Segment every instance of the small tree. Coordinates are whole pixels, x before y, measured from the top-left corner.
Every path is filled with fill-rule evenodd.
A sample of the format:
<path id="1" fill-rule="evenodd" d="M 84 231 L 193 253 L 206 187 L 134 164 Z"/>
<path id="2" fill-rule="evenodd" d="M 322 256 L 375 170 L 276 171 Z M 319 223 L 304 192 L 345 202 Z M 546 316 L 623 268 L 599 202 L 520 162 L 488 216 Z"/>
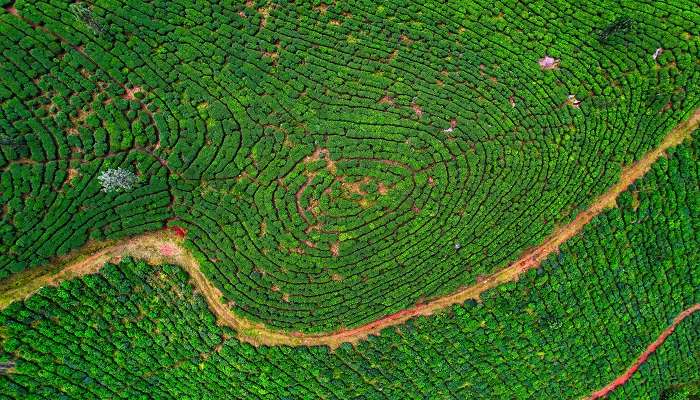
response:
<path id="1" fill-rule="evenodd" d="M 130 190 L 139 178 L 131 171 L 121 168 L 117 168 L 115 169 L 108 169 L 102 172 L 98 177 L 99 180 L 102 187 L 102 191 L 107 193 L 112 192 L 117 192 Z"/>
<path id="2" fill-rule="evenodd" d="M 95 20 L 91 10 L 83 3 L 74 3 L 70 5 L 70 9 L 76 19 L 82 22 L 88 26 L 92 30 L 95 35 L 100 35 L 105 32 L 102 27 Z"/>

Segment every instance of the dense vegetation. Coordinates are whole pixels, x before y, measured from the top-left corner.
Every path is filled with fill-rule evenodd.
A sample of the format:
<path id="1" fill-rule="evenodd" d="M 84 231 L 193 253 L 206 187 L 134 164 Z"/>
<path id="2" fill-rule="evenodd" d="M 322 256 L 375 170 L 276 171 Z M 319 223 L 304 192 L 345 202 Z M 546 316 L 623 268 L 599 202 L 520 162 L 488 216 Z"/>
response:
<path id="1" fill-rule="evenodd" d="M 612 400 L 633 399 L 637 397 L 643 399 L 676 400 L 698 400 L 700 396 L 700 383 L 697 379 L 697 374 L 692 372 L 689 368 L 697 368 L 697 355 L 695 358 L 696 362 L 687 367 L 683 365 L 675 364 L 677 357 L 672 350 L 669 355 L 668 349 L 681 348 L 688 352 L 693 351 L 687 344 L 684 338 L 697 339 L 699 323 L 688 321 L 689 324 L 679 326 L 678 332 L 673 334 L 661 348 L 655 353 L 649 359 L 631 379 L 626 385 L 619 388 L 608 397 Z M 700 315 L 694 315 L 695 320 L 700 319 Z M 671 376 L 680 377 L 672 380 Z M 666 385 L 665 389 L 659 390 Z M 674 372 L 669 373 L 669 369 Z"/>
<path id="2" fill-rule="evenodd" d="M 650 173 L 620 198 L 619 207 L 599 216 L 554 256 L 518 281 L 487 292 L 482 303 L 463 304 L 432 317 L 422 317 L 354 346 L 344 345 L 331 354 L 326 347 L 254 347 L 236 340 L 231 330 L 218 328 L 202 297 L 188 283 L 188 275 L 175 266 L 150 266 L 130 260 L 103 268 L 100 273 L 46 288 L 24 301 L 14 303 L 2 312 L 2 363 L 12 369 L 0 377 L 0 393 L 13 398 L 175 398 L 182 399 L 225 398 L 296 399 L 300 398 L 377 399 L 417 398 L 522 399 L 582 398 L 616 378 L 667 327 L 679 312 L 700 301 L 700 244 L 696 233 L 700 220 L 700 147 L 694 142 L 674 150 L 670 159 L 661 158 Z M 633 378 L 629 384 L 612 393 L 614 399 L 652 399 L 700 379 L 700 312 L 687 318 Z"/>
<path id="3" fill-rule="evenodd" d="M 176 224 L 187 228 L 189 245 L 209 260 L 203 268 L 238 313 L 279 328 L 316 331 L 356 325 L 410 306 L 422 298 L 449 292 L 516 258 L 523 249 L 539 243 L 556 223 L 571 217 L 614 181 L 620 169 L 657 144 L 663 135 L 698 106 L 700 14 L 694 0 L 614 2 L 416 1 L 271 2 L 155 1 L 99 0 L 75 4 L 66 0 L 0 0 L 0 111 L 0 278 L 43 263 L 92 239 L 117 238 Z M 137 174 L 139 180 L 131 191 L 103 192 L 97 177 L 119 167 Z"/>

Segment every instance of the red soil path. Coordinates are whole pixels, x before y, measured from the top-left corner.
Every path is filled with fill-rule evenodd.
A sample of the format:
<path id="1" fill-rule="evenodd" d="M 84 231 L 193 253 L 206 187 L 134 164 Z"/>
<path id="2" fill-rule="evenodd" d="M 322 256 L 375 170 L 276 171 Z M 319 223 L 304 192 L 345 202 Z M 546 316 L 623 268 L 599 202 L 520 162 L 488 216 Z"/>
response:
<path id="1" fill-rule="evenodd" d="M 517 261 L 490 275 L 479 278 L 475 284 L 448 295 L 432 299 L 408 309 L 391 314 L 359 327 L 323 333 L 288 332 L 271 328 L 261 323 L 254 322 L 235 314 L 230 307 L 222 302 L 223 294 L 201 271 L 199 261 L 183 244 L 182 231 L 167 230 L 128 238 L 115 242 L 91 243 L 68 256 L 60 258 L 50 265 L 15 275 L 0 284 L 0 309 L 14 301 L 27 297 L 43 286 L 57 284 L 64 280 L 90 273 L 96 273 L 105 262 L 127 256 L 143 259 L 151 263 L 170 263 L 182 266 L 190 275 L 195 288 L 206 300 L 212 312 L 216 315 L 218 324 L 231 327 L 238 333 L 238 339 L 256 345 L 278 345 L 301 346 L 325 345 L 333 349 L 344 343 L 355 343 L 372 335 L 378 335 L 382 329 L 400 324 L 418 316 L 427 316 L 453 305 L 472 299 L 479 301 L 482 293 L 503 283 L 516 281 L 522 273 L 536 267 L 551 254 L 557 252 L 561 244 L 578 234 L 588 222 L 606 209 L 615 207 L 617 197 L 649 170 L 654 162 L 665 154 L 666 150 L 683 142 L 700 123 L 700 108 L 690 115 L 689 119 L 677 126 L 667 135 L 659 146 L 651 150 L 635 163 L 623 169 L 618 182 L 595 200 L 588 209 L 578 214 L 573 221 L 557 229 L 540 245 L 524 253 Z"/>
<path id="2" fill-rule="evenodd" d="M 651 354 L 655 352 L 660 345 L 662 345 L 680 323 L 686 318 L 698 311 L 700 311 L 700 304 L 695 304 L 695 305 L 683 311 L 676 317 L 671 325 L 667 327 L 655 341 L 649 345 L 646 349 L 637 359 L 630 368 L 612 382 L 603 388 L 593 393 L 588 399 L 590 400 L 594 400 L 606 397 L 607 395 L 618 387 L 626 383 L 639 368 L 648 358 Z"/>
<path id="3" fill-rule="evenodd" d="M 186 235 L 187 231 L 183 228 L 179 226 L 174 226 L 170 227 L 170 229 L 175 235 L 181 238 L 184 238 Z"/>

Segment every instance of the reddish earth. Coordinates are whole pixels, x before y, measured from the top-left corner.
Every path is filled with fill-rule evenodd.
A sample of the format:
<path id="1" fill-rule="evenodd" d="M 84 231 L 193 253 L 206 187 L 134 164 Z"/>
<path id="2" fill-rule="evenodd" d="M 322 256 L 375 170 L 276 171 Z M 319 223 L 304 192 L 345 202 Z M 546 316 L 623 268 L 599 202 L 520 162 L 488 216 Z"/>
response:
<path id="1" fill-rule="evenodd" d="M 123 99 L 130 100 L 136 100 L 135 94 L 140 92 L 142 91 L 141 87 L 137 86 L 136 86 L 132 88 L 130 88 L 124 87 L 125 92 L 122 96 Z"/>
<path id="2" fill-rule="evenodd" d="M 395 102 L 393 97 L 386 95 L 379 100 L 380 105 L 381 104 L 387 104 L 393 106 L 395 106 Z"/>
<path id="3" fill-rule="evenodd" d="M 169 228 L 175 235 L 181 238 L 183 238 L 185 237 L 187 233 L 186 229 L 183 228 L 179 226 L 173 226 Z"/>
<path id="4" fill-rule="evenodd" d="M 296 207 L 297 211 L 300 216 L 308 225 L 310 222 L 307 217 L 302 206 L 302 200 L 303 194 L 306 189 L 312 182 L 316 175 L 315 171 L 307 174 L 307 179 L 298 190 L 295 194 L 296 203 Z"/>
<path id="5" fill-rule="evenodd" d="M 695 304 L 695 305 L 683 311 L 676 317 L 671 325 L 667 327 L 655 341 L 649 345 L 646 349 L 637 359 L 630 368 L 612 382 L 603 388 L 593 393 L 589 398 L 589 400 L 594 400 L 605 397 L 618 387 L 626 383 L 640 367 L 641 365 L 645 363 L 650 355 L 656 351 L 658 347 L 662 345 L 680 323 L 695 312 L 700 311 L 700 304 Z"/>
<path id="6" fill-rule="evenodd" d="M 160 247 L 160 251 L 161 255 L 165 256 L 170 257 L 177 255 L 179 252 L 179 247 L 169 244 L 162 244 Z"/>
<path id="7" fill-rule="evenodd" d="M 411 106 L 416 115 L 420 118 L 423 114 L 421 107 L 416 104 L 412 104 L 412 106 Z"/>
<path id="8" fill-rule="evenodd" d="M 339 250 L 339 242 L 335 242 L 330 245 L 330 250 L 333 257 L 338 257 L 340 253 Z"/>
<path id="9" fill-rule="evenodd" d="M 378 184 L 377 191 L 380 195 L 384 195 L 388 194 L 389 189 L 387 187 L 384 183 L 380 182 Z"/>

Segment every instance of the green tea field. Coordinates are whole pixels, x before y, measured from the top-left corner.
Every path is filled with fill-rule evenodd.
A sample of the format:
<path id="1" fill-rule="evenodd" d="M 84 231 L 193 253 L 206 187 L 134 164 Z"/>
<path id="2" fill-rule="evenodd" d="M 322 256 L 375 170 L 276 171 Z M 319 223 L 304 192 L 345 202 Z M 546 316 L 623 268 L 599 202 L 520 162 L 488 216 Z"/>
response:
<path id="1" fill-rule="evenodd" d="M 443 0 L 320 1 L 316 0 L 0 0 L 0 399 L 629 399 L 700 400 L 700 56 L 700 4 L 692 0 L 515 1 Z"/>

